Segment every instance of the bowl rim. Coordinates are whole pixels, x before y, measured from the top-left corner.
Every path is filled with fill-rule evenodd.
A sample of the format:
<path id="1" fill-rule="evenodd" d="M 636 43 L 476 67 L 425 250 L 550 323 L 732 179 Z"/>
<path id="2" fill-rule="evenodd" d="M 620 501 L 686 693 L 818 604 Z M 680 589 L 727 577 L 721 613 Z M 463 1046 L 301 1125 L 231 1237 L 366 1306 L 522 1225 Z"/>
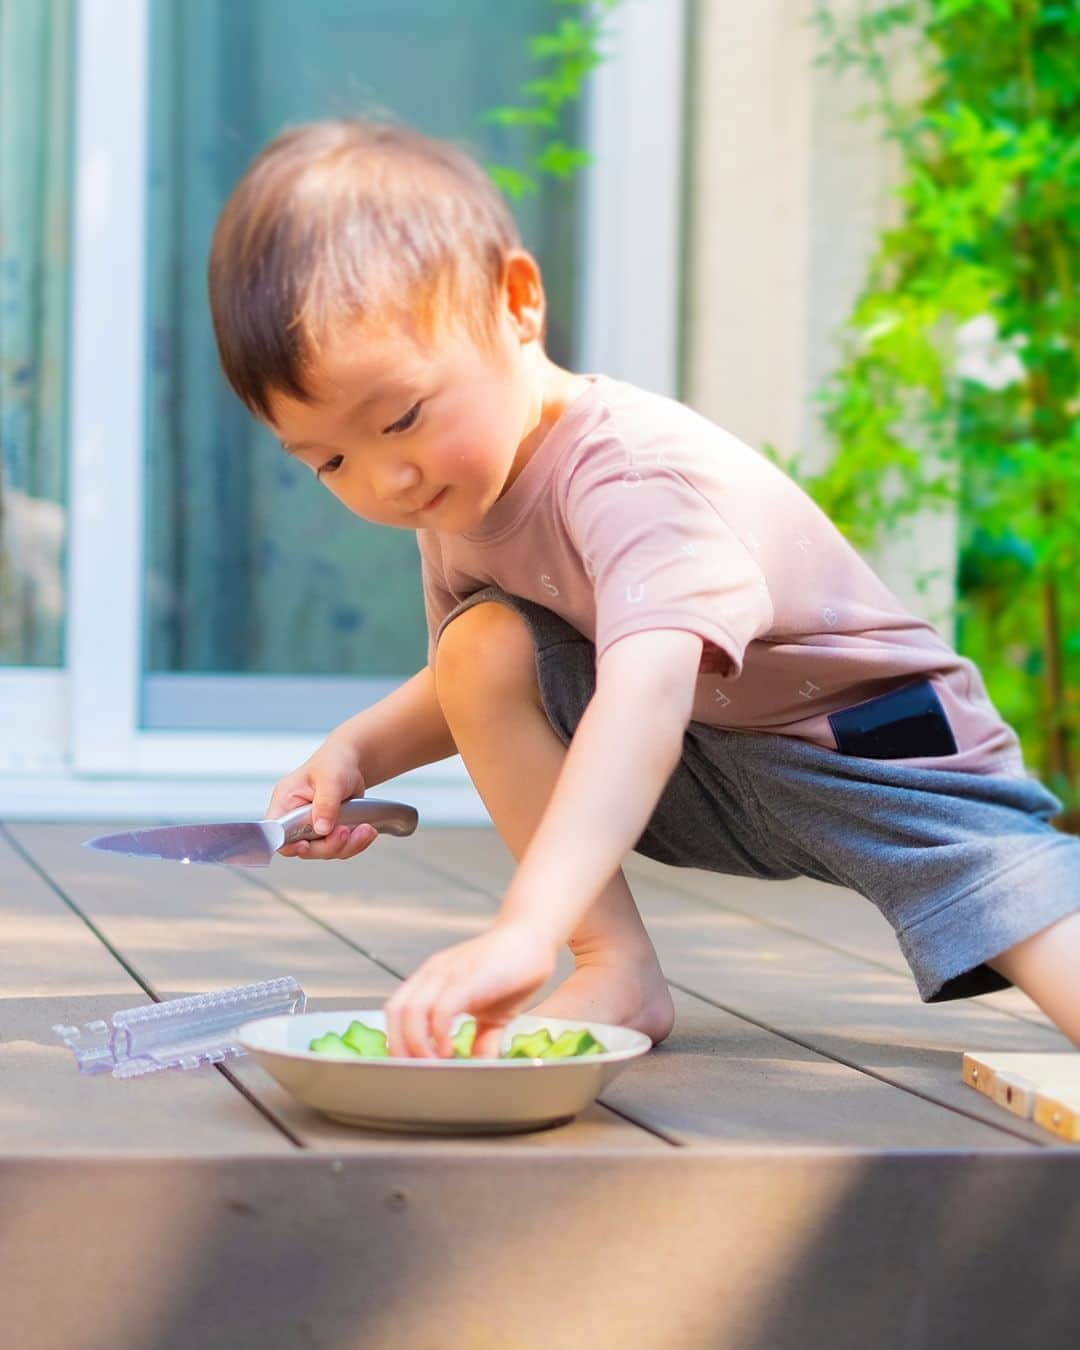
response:
<path id="1" fill-rule="evenodd" d="M 459 1071 L 467 1069 L 480 1070 L 554 1069 L 572 1067 L 583 1068 L 626 1060 L 644 1054 L 655 1047 L 646 1034 L 635 1029 L 584 1019 L 539 1018 L 532 1014 L 519 1014 L 507 1024 L 508 1028 L 521 1017 L 553 1026 L 559 1024 L 563 1029 L 606 1028 L 639 1038 L 634 1045 L 593 1055 L 548 1059 L 538 1057 L 509 1059 L 455 1059 L 388 1056 L 347 1058 L 323 1054 L 305 1049 L 288 1049 L 252 1043 L 246 1034 L 253 1027 L 270 1023 L 295 1022 L 300 1019 L 329 1016 L 361 1020 L 360 1014 L 385 1016 L 381 1009 L 332 1009 L 280 1014 L 248 1020 L 237 1029 L 236 1040 L 250 1053 L 266 1054 L 303 1062 L 327 1065 L 373 1068 L 400 1067 L 429 1070 Z M 457 1014 L 458 1018 L 472 1014 Z"/>

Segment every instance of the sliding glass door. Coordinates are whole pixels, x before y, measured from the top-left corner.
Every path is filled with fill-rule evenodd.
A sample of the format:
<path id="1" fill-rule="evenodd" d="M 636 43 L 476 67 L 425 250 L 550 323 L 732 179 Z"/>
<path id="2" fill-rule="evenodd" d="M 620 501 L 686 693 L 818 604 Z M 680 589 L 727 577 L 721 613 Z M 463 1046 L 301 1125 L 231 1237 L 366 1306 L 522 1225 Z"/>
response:
<path id="1" fill-rule="evenodd" d="M 74 12 L 71 0 L 54 3 L 0 3 L 0 773 L 55 769 L 62 763 L 65 695 L 67 504 L 67 364 Z"/>
<path id="2" fill-rule="evenodd" d="M 50 294 L 44 305 L 69 319 L 42 341 L 68 362 L 50 367 L 56 388 L 35 385 L 40 423 L 68 428 L 37 433 L 44 476 L 33 481 L 5 447 L 3 538 L 10 543 L 17 494 L 33 495 L 43 536 L 59 542 L 52 578 L 0 649 L 4 726 L 17 724 L 37 698 L 49 704 L 49 742 L 70 783 L 112 783 L 118 809 L 140 810 L 139 780 L 155 780 L 157 812 L 169 810 L 164 784 L 249 780 L 262 788 L 308 753 L 331 726 L 389 691 L 424 663 L 425 640 L 415 539 L 408 533 L 369 526 L 349 514 L 252 422 L 219 375 L 205 296 L 206 257 L 214 219 L 238 176 L 257 149 L 286 125 L 331 116 L 391 116 L 462 143 L 484 161 L 526 168 L 527 137 L 484 118 L 497 105 L 522 101 L 520 86 L 539 74 L 528 39 L 556 27 L 568 11 L 549 0 L 209 0 L 60 0 L 51 8 L 28 6 L 64 18 L 75 87 L 64 123 L 61 93 L 73 81 L 32 75 L 29 86 L 59 100 L 31 114 L 59 182 L 72 198 L 71 266 L 48 254 Z M 674 392 L 678 180 L 681 155 L 681 4 L 676 0 L 626 0 L 612 21 L 606 59 L 567 118 L 566 137 L 591 148 L 593 165 L 513 204 L 523 235 L 543 265 L 551 313 L 548 343 L 555 359 Z M 412 775 L 412 798 L 454 817 L 481 811 L 458 760 Z M 3 684 L 51 662 L 56 688 Z M 43 544 L 27 556 L 49 573 Z M 74 126 L 69 153 L 59 128 Z M 21 7 L 0 0 L 3 19 Z"/>
<path id="3" fill-rule="evenodd" d="M 472 147 L 481 160 L 520 164 L 520 134 L 484 121 L 484 110 L 510 102 L 529 75 L 528 38 L 552 22 L 551 0 L 518 0 L 513 6 L 484 0 L 305 0 L 188 0 L 151 6 L 146 324 L 146 520 L 142 724 L 148 729 L 323 730 L 417 671 L 427 658 L 417 552 L 412 534 L 370 526 L 353 517 L 249 417 L 219 376 L 203 283 L 213 223 L 229 191 L 256 150 L 284 126 L 335 115 L 389 115 Z M 581 192 L 579 179 L 547 179 L 516 207 L 520 226 L 552 285 L 556 359 L 576 362 L 577 239 Z M 580 105 L 566 115 L 568 139 L 580 141 Z"/>

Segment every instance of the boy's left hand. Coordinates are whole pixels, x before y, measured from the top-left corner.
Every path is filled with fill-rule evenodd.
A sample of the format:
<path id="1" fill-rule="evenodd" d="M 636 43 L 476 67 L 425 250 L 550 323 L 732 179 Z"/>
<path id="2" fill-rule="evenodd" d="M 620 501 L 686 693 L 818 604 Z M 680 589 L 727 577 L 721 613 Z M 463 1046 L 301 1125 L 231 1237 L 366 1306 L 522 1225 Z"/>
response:
<path id="1" fill-rule="evenodd" d="M 558 950 L 549 935 L 536 925 L 518 919 L 497 921 L 488 932 L 434 954 L 385 1003 L 388 1048 L 391 1057 L 452 1058 L 451 1023 L 457 1013 L 469 1013 L 476 1019 L 477 1031 L 472 1052 L 474 1058 L 498 1056 L 504 1027 L 554 972 Z"/>

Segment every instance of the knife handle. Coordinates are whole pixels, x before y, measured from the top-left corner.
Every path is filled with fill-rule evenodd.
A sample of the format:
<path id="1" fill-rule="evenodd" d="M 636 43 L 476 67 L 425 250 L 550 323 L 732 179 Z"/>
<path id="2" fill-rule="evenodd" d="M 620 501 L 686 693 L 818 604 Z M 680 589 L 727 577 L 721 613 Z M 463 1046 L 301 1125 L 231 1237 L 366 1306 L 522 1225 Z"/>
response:
<path id="1" fill-rule="evenodd" d="M 418 813 L 414 807 L 399 802 L 362 797 L 347 799 L 339 807 L 338 823 L 351 826 L 366 823 L 373 825 L 377 832 L 406 837 L 415 831 L 418 821 Z M 320 840 L 326 837 L 317 833 L 312 825 L 310 805 L 305 805 L 277 818 L 277 822 L 284 827 L 284 844 L 291 844 L 301 840 Z"/>

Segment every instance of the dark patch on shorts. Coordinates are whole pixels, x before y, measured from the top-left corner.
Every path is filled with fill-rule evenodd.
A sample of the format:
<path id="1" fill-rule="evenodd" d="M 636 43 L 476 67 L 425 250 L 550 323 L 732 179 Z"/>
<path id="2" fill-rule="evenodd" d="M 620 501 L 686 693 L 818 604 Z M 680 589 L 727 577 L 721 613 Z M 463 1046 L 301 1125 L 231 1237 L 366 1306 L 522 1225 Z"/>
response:
<path id="1" fill-rule="evenodd" d="M 844 754 L 874 759 L 934 758 L 956 755 L 958 748 L 946 715 L 938 697 L 929 680 L 924 679 L 834 713 L 827 716 L 839 750 Z"/>

